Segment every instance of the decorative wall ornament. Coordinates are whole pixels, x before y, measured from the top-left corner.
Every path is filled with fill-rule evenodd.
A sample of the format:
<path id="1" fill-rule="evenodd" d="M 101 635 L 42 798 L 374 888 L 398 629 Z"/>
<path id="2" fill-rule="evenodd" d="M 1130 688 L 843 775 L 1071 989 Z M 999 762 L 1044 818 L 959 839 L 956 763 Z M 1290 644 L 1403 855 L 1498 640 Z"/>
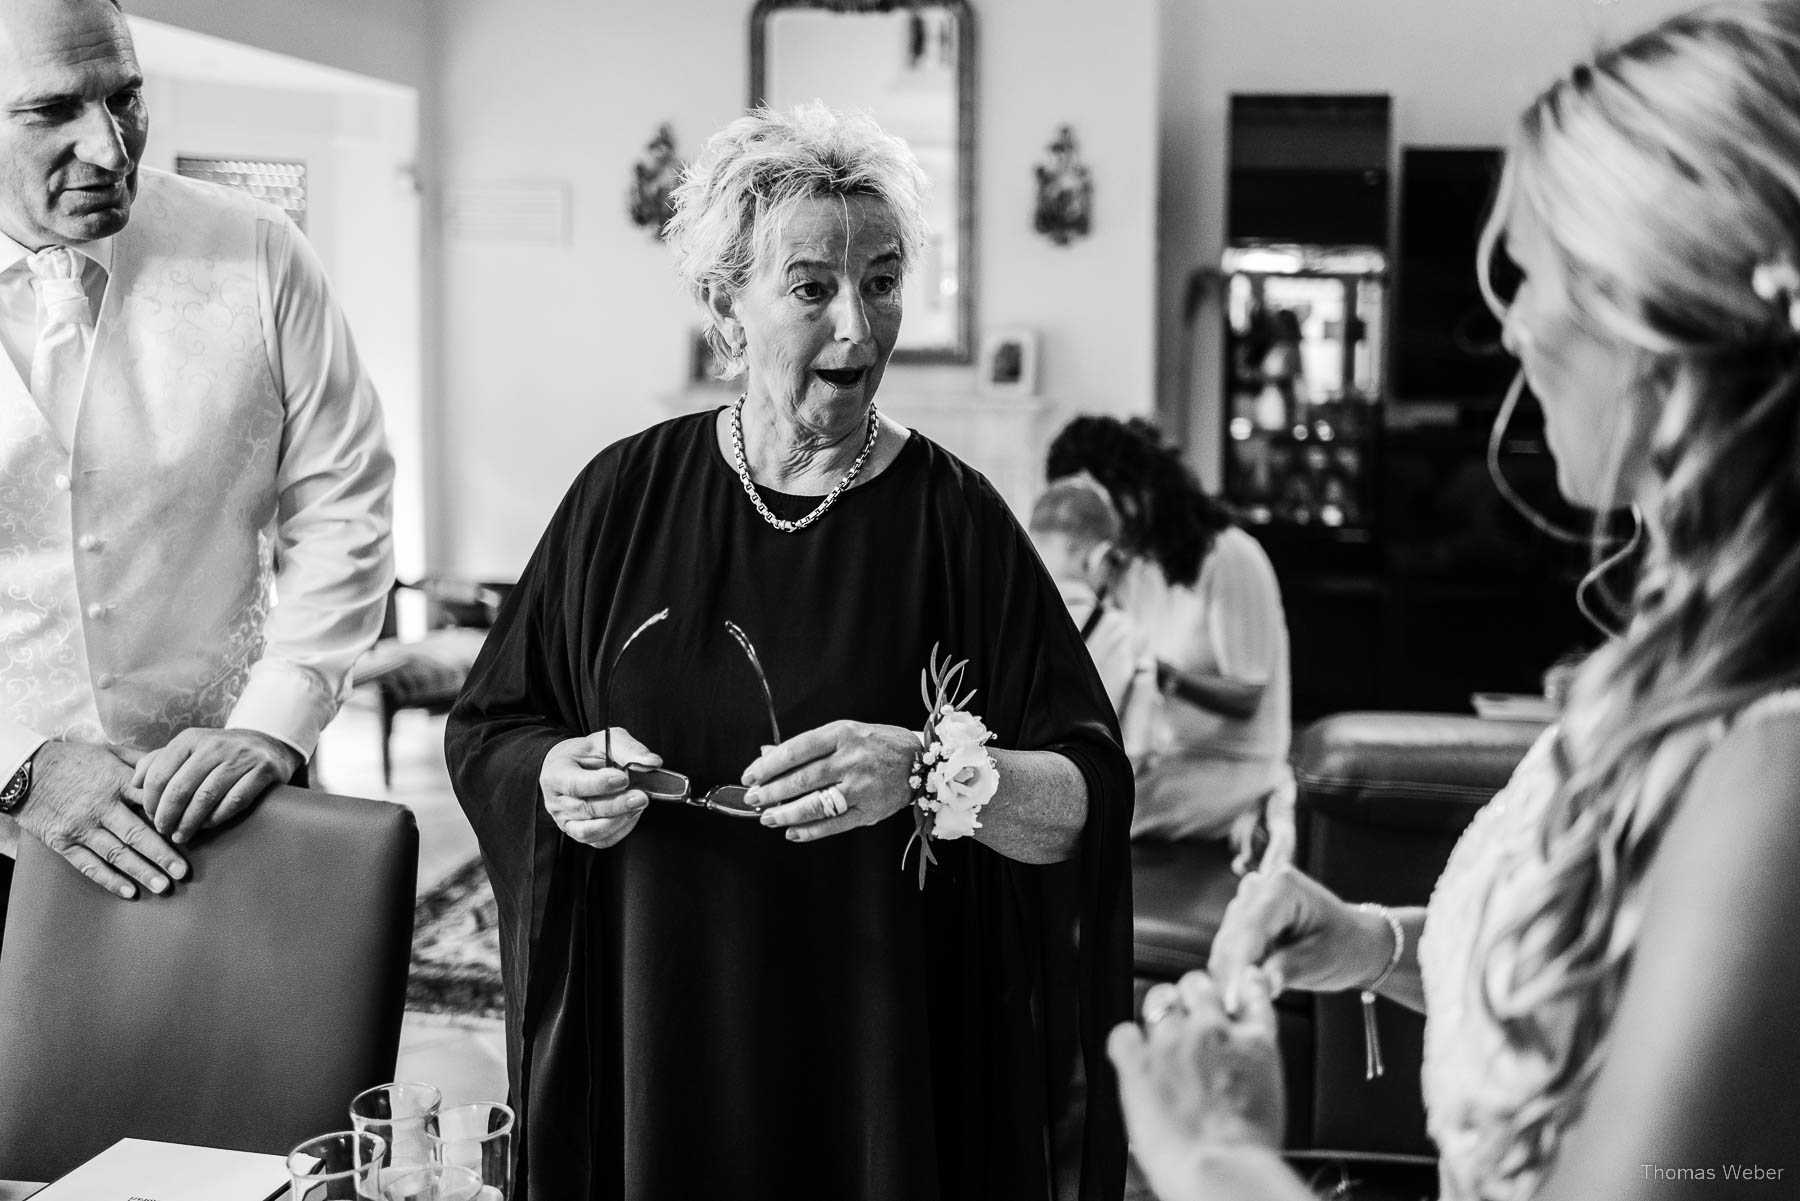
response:
<path id="1" fill-rule="evenodd" d="M 634 178 L 628 193 L 628 207 L 632 221 L 638 226 L 651 228 L 659 238 L 663 236 L 663 230 L 673 212 L 671 197 L 682 167 L 676 156 L 674 138 L 671 125 L 665 122 L 645 147 L 644 155 L 633 167 Z"/>
<path id="2" fill-rule="evenodd" d="M 1059 246 L 1090 233 L 1092 201 L 1092 180 L 1089 168 L 1079 160 L 1078 151 L 1071 126 L 1063 125 L 1049 147 L 1050 157 L 1036 166 L 1037 196 L 1034 228 Z"/>

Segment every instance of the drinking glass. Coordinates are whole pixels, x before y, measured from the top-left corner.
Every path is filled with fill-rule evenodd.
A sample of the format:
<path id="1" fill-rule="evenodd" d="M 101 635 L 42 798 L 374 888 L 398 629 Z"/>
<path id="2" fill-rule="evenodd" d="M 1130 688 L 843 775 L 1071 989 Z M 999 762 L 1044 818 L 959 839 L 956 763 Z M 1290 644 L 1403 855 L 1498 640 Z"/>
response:
<path id="1" fill-rule="evenodd" d="M 443 1109 L 427 1125 L 428 1140 L 433 1148 L 435 1162 L 468 1168 L 479 1175 L 483 1188 L 480 1201 L 509 1201 L 511 1194 L 511 1148 L 514 1114 L 507 1105 L 490 1102 L 480 1102 Z"/>
<path id="2" fill-rule="evenodd" d="M 377 1134 L 360 1131 L 344 1131 L 319 1136 L 299 1144 L 287 1156 L 286 1165 L 290 1178 L 289 1198 L 293 1201 L 366 1201 L 377 1196 L 378 1176 L 388 1151 L 387 1142 Z"/>
<path id="3" fill-rule="evenodd" d="M 452 1165 L 433 1164 L 386 1169 L 382 1174 L 380 1201 L 481 1201 L 483 1186 L 477 1174 L 469 1169 Z"/>
<path id="4" fill-rule="evenodd" d="M 357 1095 L 350 1104 L 350 1117 L 356 1130 L 377 1134 L 387 1141 L 389 1151 L 388 1166 L 398 1167 L 430 1164 L 432 1157 L 426 1134 L 426 1123 L 437 1114 L 441 1104 L 441 1094 L 437 1088 L 428 1084 L 396 1082 L 375 1086 Z"/>

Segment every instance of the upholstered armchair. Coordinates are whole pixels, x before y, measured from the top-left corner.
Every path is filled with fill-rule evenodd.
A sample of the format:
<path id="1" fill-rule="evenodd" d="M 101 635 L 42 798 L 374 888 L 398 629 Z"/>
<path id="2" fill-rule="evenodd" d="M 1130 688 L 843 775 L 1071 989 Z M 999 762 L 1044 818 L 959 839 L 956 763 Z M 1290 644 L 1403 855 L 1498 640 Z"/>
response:
<path id="1" fill-rule="evenodd" d="M 390 593 L 382 634 L 373 648 L 359 661 L 353 676 L 354 685 L 374 691 L 380 723 L 383 782 L 392 786 L 391 738 L 395 717 L 402 709 L 418 709 L 432 715 L 447 712 L 460 690 L 510 584 L 427 578 L 412 583 L 398 582 Z M 419 640 L 402 641 L 397 635 L 397 595 L 403 590 L 416 590 L 426 598 L 429 631 Z"/>
<path id="2" fill-rule="evenodd" d="M 1504 784 L 1544 727 L 1539 722 L 1490 720 L 1448 713 L 1341 713 L 1312 724 L 1297 738 L 1294 755 L 1304 847 L 1298 863 L 1312 876 L 1348 900 L 1407 906 L 1425 905 L 1453 847 L 1473 816 Z M 1388 1002 L 1377 1002 L 1377 1018 L 1386 1070 L 1381 1078 L 1366 1081 L 1361 1006 L 1356 993 L 1311 995 L 1314 1041 L 1308 1122 L 1312 1147 L 1370 1157 L 1435 1154 L 1425 1131 L 1420 1085 L 1423 1018 Z"/>

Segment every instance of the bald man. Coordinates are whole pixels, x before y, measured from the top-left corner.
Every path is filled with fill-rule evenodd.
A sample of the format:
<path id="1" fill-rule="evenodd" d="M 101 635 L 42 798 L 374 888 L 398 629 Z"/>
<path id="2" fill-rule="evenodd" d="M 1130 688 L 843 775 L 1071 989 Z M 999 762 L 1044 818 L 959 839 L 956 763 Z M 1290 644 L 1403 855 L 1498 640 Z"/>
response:
<path id="1" fill-rule="evenodd" d="M 345 694 L 349 669 L 377 634 L 393 571 L 389 544 L 391 468 L 377 400 L 313 252 L 284 213 L 236 192 L 139 167 L 149 129 L 140 72 L 126 20 L 111 0 L 0 0 L 0 340 L 9 362 L 0 365 L 0 855 L 12 856 L 21 831 L 40 840 L 120 898 L 167 892 L 189 870 L 179 847 L 204 826 L 226 819 L 301 769 Z"/>

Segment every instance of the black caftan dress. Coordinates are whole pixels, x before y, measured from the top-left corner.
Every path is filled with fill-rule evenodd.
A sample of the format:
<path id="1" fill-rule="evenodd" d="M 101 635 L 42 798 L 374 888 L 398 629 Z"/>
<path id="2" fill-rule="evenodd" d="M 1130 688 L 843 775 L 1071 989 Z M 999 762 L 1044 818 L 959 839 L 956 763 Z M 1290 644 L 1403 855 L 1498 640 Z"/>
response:
<path id="1" fill-rule="evenodd" d="M 986 479 L 916 432 L 884 473 L 842 495 L 818 523 L 796 535 L 766 525 L 717 446 L 711 413 L 672 420 L 605 449 L 575 481 L 498 620 L 448 724 L 447 751 L 457 793 L 479 837 L 502 921 L 510 1084 L 519 1119 L 520 1199 L 649 1201 L 1114 1201 L 1122 1192 L 1124 1137 L 1103 1036 L 1130 1011 L 1128 838 L 1133 782 L 1106 696 L 1059 596 L 1010 513 Z M 874 826 L 802 846 L 757 823 L 674 803 L 655 803 L 620 844 L 597 851 L 561 835 L 540 804 L 538 771 L 553 744 L 612 725 L 625 728 L 701 789 L 737 779 L 772 736 L 754 673 L 723 625 L 737 622 L 760 653 L 784 738 L 841 718 L 919 728 L 925 715 L 919 679 L 934 646 L 968 662 L 967 682 L 998 747 L 1061 752 L 1085 777 L 1090 811 L 1076 860 L 1048 867 L 1020 865 L 968 839 L 935 844 L 939 861 L 920 890 L 910 809 Z M 608 709 L 601 682 L 622 641 L 654 611 L 671 610 L 620 659 Z M 819 501 L 764 491 L 770 509 L 793 518 Z"/>

